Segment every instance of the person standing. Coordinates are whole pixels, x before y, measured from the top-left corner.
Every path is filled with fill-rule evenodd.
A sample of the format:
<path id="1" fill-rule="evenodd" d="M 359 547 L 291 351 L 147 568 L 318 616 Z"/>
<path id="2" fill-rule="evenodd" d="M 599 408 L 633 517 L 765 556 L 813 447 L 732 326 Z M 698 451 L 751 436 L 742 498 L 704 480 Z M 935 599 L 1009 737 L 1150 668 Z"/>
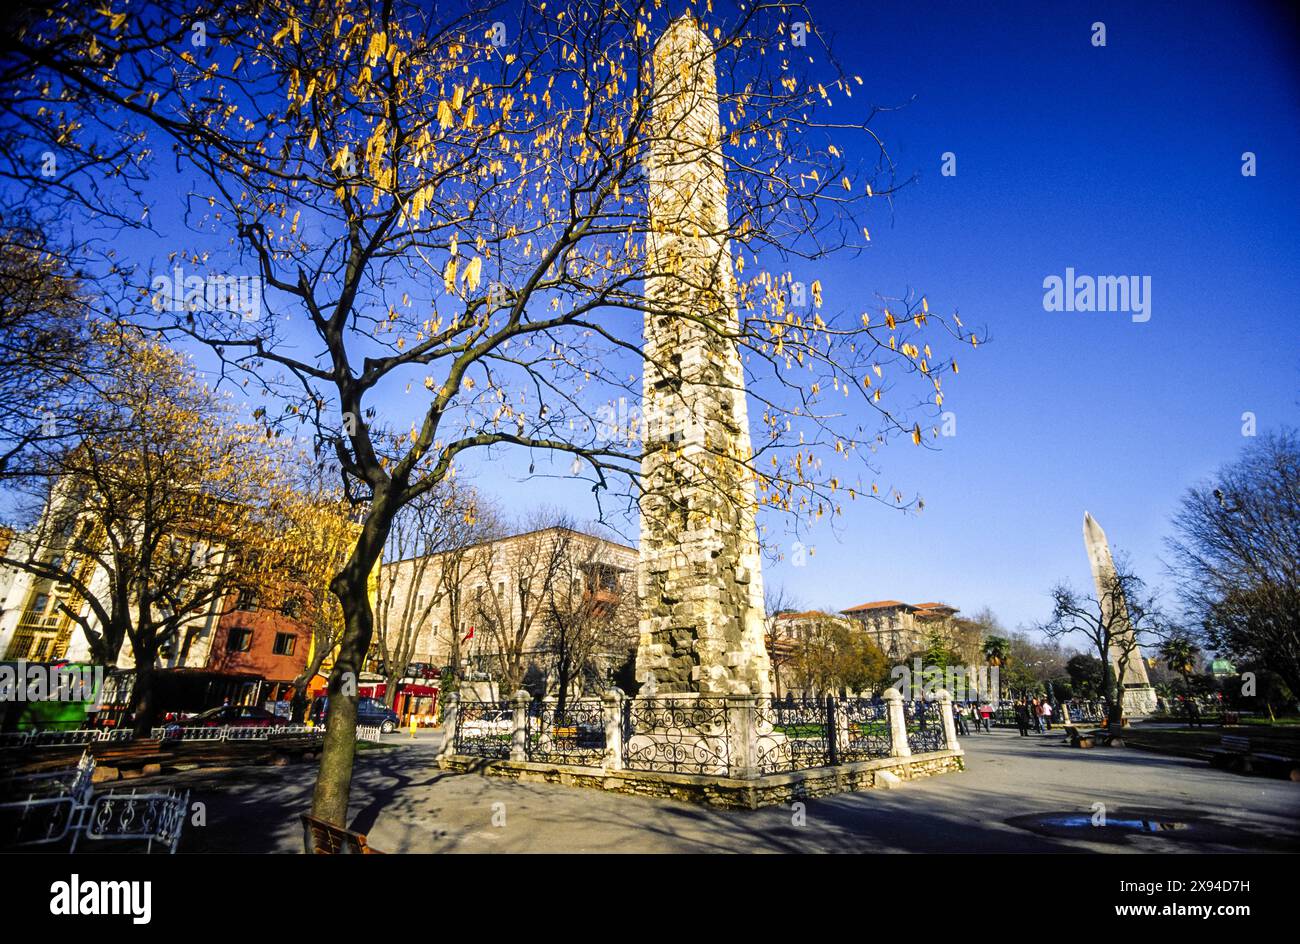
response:
<path id="1" fill-rule="evenodd" d="M 953 701 L 951 707 L 959 736 L 966 736 L 970 733 L 966 723 L 964 710 L 960 703 Z"/>
<path id="2" fill-rule="evenodd" d="M 1025 700 L 1022 698 L 1016 701 L 1014 708 L 1014 714 L 1020 737 L 1026 737 L 1028 734 L 1029 720 L 1029 707 Z"/>
<path id="3" fill-rule="evenodd" d="M 1044 699 L 1041 706 L 1043 723 L 1046 731 L 1050 732 L 1052 729 L 1053 708 L 1050 700 Z"/>

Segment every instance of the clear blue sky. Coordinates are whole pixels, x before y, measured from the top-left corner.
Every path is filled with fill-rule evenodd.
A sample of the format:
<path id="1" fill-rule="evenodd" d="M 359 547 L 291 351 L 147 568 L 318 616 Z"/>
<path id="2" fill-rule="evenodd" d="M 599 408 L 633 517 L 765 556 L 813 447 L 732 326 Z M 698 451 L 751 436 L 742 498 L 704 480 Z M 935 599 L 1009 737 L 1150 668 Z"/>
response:
<path id="1" fill-rule="evenodd" d="M 944 385 L 958 432 L 932 453 L 902 443 L 881 452 L 882 480 L 927 500 L 921 515 L 904 515 L 864 503 L 848 508 L 836 535 L 824 525 L 814 533 L 815 554 L 802 569 L 781 563 L 764 572 L 807 605 L 841 607 L 882 598 L 947 601 L 969 613 L 989 604 L 1011 629 L 1048 616 L 1047 590 L 1061 578 L 1085 587 L 1090 578 L 1082 541 L 1082 513 L 1090 511 L 1151 583 L 1165 582 L 1159 558 L 1171 513 L 1182 491 L 1242 449 L 1242 412 L 1254 411 L 1261 429 L 1300 422 L 1300 194 L 1295 170 L 1300 151 L 1300 61 L 1293 21 L 1265 4 L 1041 2 L 992 4 L 928 3 L 813 6 L 846 67 L 865 79 L 858 106 L 916 101 L 878 124 L 901 169 L 922 175 L 898 200 L 892 226 L 875 225 L 870 254 L 814 274 L 826 283 L 827 307 L 861 308 L 875 291 L 923 290 L 936 310 L 958 309 L 967 325 L 987 325 L 993 342 L 961 357 L 961 373 Z M 1045 312 L 1042 281 L 1069 268 L 1092 275 L 1150 275 L 1152 282 L 1151 319 L 1139 325 L 1123 314 Z M 579 514 L 591 509 L 584 490 L 506 478 L 526 471 L 526 456 L 495 464 L 481 479 L 512 507 L 548 499 L 569 502 Z M 1242 152 L 1257 153 L 1258 176 L 1242 177 Z M 938 173 L 945 150 L 958 156 L 955 178 Z M 1089 43 L 1096 20 L 1108 27 L 1104 49 Z"/>
<path id="2" fill-rule="evenodd" d="M 872 508 L 851 511 L 842 543 L 827 534 L 807 568 L 777 567 L 766 572 L 810 604 L 844 605 L 881 598 L 947 601 L 970 612 L 987 603 L 1011 626 L 1045 618 L 1048 587 L 1063 577 L 1085 586 L 1090 577 L 1080 532 L 1088 509 L 1150 582 L 1162 582 L 1161 552 L 1169 517 L 1182 491 L 1242 449 L 1241 413 L 1253 410 L 1262 429 L 1300 420 L 1300 192 L 1295 169 L 1300 150 L 1300 50 L 1295 20 L 1264 4 L 1037 2 L 989 5 L 961 3 L 874 4 L 857 19 L 826 8 L 844 57 L 879 104 L 917 99 L 881 125 L 901 167 L 921 171 L 921 181 L 899 198 L 893 228 L 874 231 L 872 256 L 829 280 L 829 305 L 842 279 L 888 292 L 918 286 L 939 310 L 958 309 L 968 324 L 986 324 L 994 342 L 961 358 L 962 372 L 946 386 L 958 431 L 936 455 L 900 445 L 882 455 L 888 479 L 927 498 L 923 514 L 907 517 Z M 1069 266 L 1081 273 L 1151 275 L 1151 320 L 1137 325 L 1125 314 L 1044 312 L 1042 279 Z M 1242 152 L 1257 153 L 1258 177 L 1242 177 Z M 940 176 L 940 154 L 956 154 L 957 176 Z M 1091 46 L 1091 23 L 1106 23 L 1107 46 Z"/>

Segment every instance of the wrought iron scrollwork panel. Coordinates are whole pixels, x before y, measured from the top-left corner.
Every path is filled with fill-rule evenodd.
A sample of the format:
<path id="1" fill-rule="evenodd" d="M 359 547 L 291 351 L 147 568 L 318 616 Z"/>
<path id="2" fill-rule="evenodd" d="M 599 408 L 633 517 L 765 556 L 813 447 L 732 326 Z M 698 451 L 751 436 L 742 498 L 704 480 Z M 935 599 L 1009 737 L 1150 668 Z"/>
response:
<path id="1" fill-rule="evenodd" d="M 586 699 L 567 702 L 562 712 L 555 701 L 545 701 L 534 704 L 527 717 L 527 756 L 530 761 L 589 766 L 603 765 L 606 746 L 603 705 L 599 700 Z"/>
<path id="2" fill-rule="evenodd" d="M 888 707 L 884 702 L 865 699 L 848 699 L 837 704 L 837 710 L 842 717 L 839 725 L 842 735 L 837 742 L 837 752 L 841 762 L 855 762 L 891 756 L 892 747 Z"/>
<path id="3" fill-rule="evenodd" d="M 913 754 L 934 752 L 946 749 L 946 739 L 941 714 L 941 705 L 937 702 L 924 702 L 910 701 L 905 703 L 908 745 Z"/>
<path id="4" fill-rule="evenodd" d="M 456 716 L 455 744 L 457 753 L 495 759 L 508 759 L 510 754 L 513 726 L 513 707 L 506 701 L 489 702 L 461 701 Z"/>
<path id="5" fill-rule="evenodd" d="M 623 747 L 625 768 L 635 770 L 692 774 L 726 774 L 730 772 L 730 734 L 726 699 L 704 697 L 684 699 L 661 696 L 632 699 L 625 704 Z"/>
<path id="6" fill-rule="evenodd" d="M 834 764 L 832 720 L 834 702 L 814 700 L 776 700 L 760 698 L 756 703 L 755 725 L 756 741 L 755 766 L 764 774 L 811 769 Z"/>

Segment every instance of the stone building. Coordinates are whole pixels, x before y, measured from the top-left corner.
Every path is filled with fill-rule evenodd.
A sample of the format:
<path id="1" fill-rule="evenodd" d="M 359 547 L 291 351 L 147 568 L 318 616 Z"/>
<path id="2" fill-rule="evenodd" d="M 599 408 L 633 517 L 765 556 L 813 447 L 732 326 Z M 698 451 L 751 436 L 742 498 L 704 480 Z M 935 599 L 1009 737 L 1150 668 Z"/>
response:
<path id="1" fill-rule="evenodd" d="M 857 605 L 841 611 L 841 614 L 862 627 L 886 656 L 892 659 L 902 659 L 912 653 L 925 649 L 930 639 L 936 633 L 950 645 L 956 642 L 955 618 L 959 609 L 940 602 L 910 604 L 896 600 L 882 600 Z"/>
<path id="2" fill-rule="evenodd" d="M 215 595 L 205 607 L 182 621 L 174 637 L 159 648 L 156 666 L 168 675 L 157 683 L 160 708 L 195 711 L 228 701 L 234 704 L 255 704 L 288 699 L 292 682 L 304 669 L 312 637 L 291 602 L 302 594 L 286 586 L 268 594 L 265 603 L 233 591 Z M 93 662 L 86 634 L 72 614 L 87 621 L 93 631 L 100 626 L 92 607 L 74 584 L 36 575 L 24 567 L 0 567 L 0 660 Z M 0 553 L 14 559 L 50 564 L 84 583 L 97 600 L 108 600 L 108 576 L 92 553 L 76 554 L 75 547 L 93 543 L 94 518 L 85 513 L 68 490 L 58 486 L 30 532 L 4 534 Z M 118 655 L 116 668 L 127 673 L 136 667 L 131 646 L 127 640 Z M 207 549 L 199 539 L 182 535 L 179 540 L 192 542 L 196 554 Z M 220 548 L 213 559 L 220 565 Z"/>
<path id="3" fill-rule="evenodd" d="M 522 683 L 551 692 L 557 683 L 555 633 L 568 631 L 566 642 L 583 665 L 572 686 L 580 689 L 592 670 L 604 676 L 627 660 L 635 641 L 633 633 L 635 603 L 632 577 L 638 560 L 635 547 L 565 527 L 549 527 L 412 559 L 383 563 L 376 602 L 376 634 L 387 632 L 393 652 L 405 648 L 417 669 L 453 667 L 479 697 L 501 698 Z M 380 673 L 384 668 L 376 645 L 369 668 Z"/>

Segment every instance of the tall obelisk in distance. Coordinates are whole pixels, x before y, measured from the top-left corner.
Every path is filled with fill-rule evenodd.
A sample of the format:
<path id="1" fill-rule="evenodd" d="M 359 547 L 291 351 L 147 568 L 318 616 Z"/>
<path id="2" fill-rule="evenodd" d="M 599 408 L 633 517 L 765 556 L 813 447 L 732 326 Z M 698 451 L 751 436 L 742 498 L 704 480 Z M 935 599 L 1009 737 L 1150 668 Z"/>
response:
<path id="1" fill-rule="evenodd" d="M 740 324 L 728 240 L 727 192 L 721 142 L 713 46 L 690 15 L 674 20 L 655 46 L 648 165 L 649 222 L 644 332 L 642 500 L 638 586 L 641 612 L 636 674 L 647 690 L 661 693 L 766 694 L 771 692 L 770 665 L 764 642 L 764 605 L 756 527 L 754 481 L 746 462 L 752 457 L 741 361 L 733 337 Z"/>
<path id="2" fill-rule="evenodd" d="M 1134 640 L 1132 628 L 1128 624 L 1126 604 L 1121 594 L 1117 603 L 1121 610 L 1118 618 L 1124 626 L 1119 633 L 1112 632 L 1111 659 L 1112 665 L 1118 675 L 1121 655 L 1126 648 L 1131 648 L 1120 682 L 1125 714 L 1140 716 L 1152 713 L 1156 708 L 1156 695 L 1151 686 L 1141 651 Z M 1111 589 L 1116 575 L 1116 570 L 1106 536 L 1101 527 L 1089 513 L 1085 512 L 1083 532 L 1099 603 L 1104 609 L 1103 618 L 1109 621 L 1111 617 L 1110 607 L 1114 605 Z"/>

